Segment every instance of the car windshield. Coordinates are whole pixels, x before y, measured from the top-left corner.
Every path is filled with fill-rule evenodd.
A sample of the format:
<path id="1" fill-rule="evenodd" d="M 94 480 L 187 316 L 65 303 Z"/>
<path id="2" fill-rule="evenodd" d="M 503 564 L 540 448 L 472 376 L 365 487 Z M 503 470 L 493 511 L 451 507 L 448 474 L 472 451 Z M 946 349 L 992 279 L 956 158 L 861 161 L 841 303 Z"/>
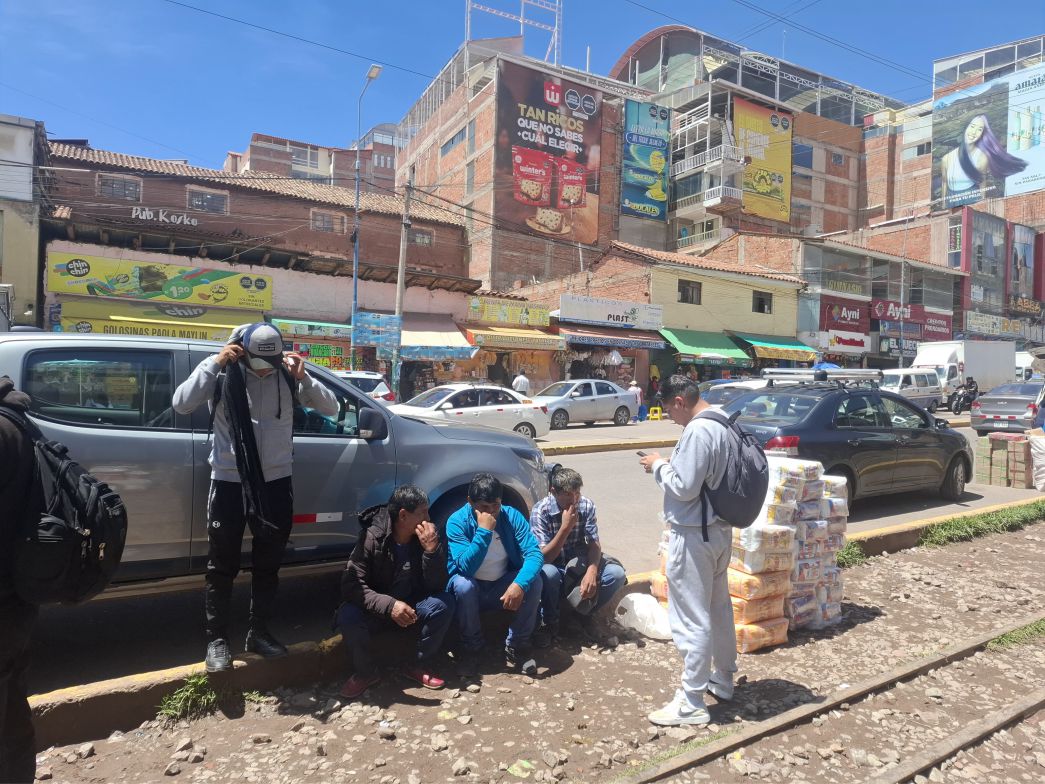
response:
<path id="1" fill-rule="evenodd" d="M 880 384 L 881 388 L 893 390 L 899 388 L 900 382 L 902 376 L 899 374 L 887 374 L 883 374 L 883 378 Z"/>
<path id="2" fill-rule="evenodd" d="M 733 387 L 720 385 L 716 385 L 701 394 L 701 399 L 712 405 L 722 405 L 735 398 L 752 390 L 747 387 Z"/>
<path id="3" fill-rule="evenodd" d="M 545 388 L 545 389 L 538 393 L 538 396 L 560 397 L 566 395 L 573 386 L 574 382 L 557 382 Z"/>
<path id="4" fill-rule="evenodd" d="M 416 396 L 405 403 L 405 405 L 417 407 L 431 407 L 437 405 L 454 392 L 453 388 L 443 387 L 435 387 Z"/>
<path id="5" fill-rule="evenodd" d="M 723 411 L 730 414 L 740 411 L 739 421 L 754 424 L 778 427 L 799 424 L 819 402 L 819 396 L 811 395 L 806 392 L 789 392 L 785 390 L 769 391 L 760 390 L 736 397 L 723 407 Z"/>
<path id="6" fill-rule="evenodd" d="M 993 389 L 988 393 L 987 397 L 1005 396 L 1028 397 L 1036 397 L 1042 390 L 1042 384 L 1004 384 Z"/>
<path id="7" fill-rule="evenodd" d="M 367 393 L 371 392 L 382 382 L 382 378 L 362 377 L 353 377 L 349 376 L 346 380 L 353 385 L 362 391 Z"/>

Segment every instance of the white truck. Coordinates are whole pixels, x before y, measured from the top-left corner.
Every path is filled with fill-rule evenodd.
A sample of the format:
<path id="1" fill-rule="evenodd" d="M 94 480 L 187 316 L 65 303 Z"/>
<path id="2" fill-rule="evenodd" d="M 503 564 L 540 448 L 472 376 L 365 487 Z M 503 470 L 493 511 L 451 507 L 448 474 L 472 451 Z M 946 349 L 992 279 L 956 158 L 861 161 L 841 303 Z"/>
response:
<path id="1" fill-rule="evenodd" d="M 971 376 L 975 378 L 981 394 L 985 393 L 994 387 L 1013 380 L 1016 364 L 1015 343 L 1010 341 L 989 341 L 956 340 L 924 342 L 920 343 L 912 367 L 931 368 L 938 374 L 948 408 L 950 408 L 954 392 Z"/>
<path id="2" fill-rule="evenodd" d="M 1015 373 L 1015 381 L 1022 382 L 1030 378 L 1035 372 L 1033 368 L 1034 356 L 1029 352 L 1024 351 L 1020 352 L 1018 351 L 1015 355 L 1016 360 Z"/>

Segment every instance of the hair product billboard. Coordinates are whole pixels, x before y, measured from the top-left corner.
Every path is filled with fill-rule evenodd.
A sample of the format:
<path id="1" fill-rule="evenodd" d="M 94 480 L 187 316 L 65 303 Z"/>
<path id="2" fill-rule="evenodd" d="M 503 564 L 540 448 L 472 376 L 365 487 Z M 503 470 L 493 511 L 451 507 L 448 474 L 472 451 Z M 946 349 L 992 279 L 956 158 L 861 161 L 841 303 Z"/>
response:
<path id="1" fill-rule="evenodd" d="M 514 229 L 527 230 L 547 237 L 595 245 L 598 235 L 603 95 L 601 91 L 501 59 L 498 80 L 495 191 L 494 211 L 500 225 Z"/>
<path id="2" fill-rule="evenodd" d="M 1045 65 L 1015 71 L 1011 74 L 952 93 L 937 100 L 933 109 L 933 164 L 932 195 L 934 203 L 946 208 L 978 202 L 982 199 L 1015 195 L 1045 188 Z"/>
<path id="3" fill-rule="evenodd" d="M 741 154 L 750 159 L 744 170 L 743 181 L 743 196 L 744 212 L 777 221 L 790 222 L 793 116 L 789 113 L 766 108 L 740 98 L 734 98 L 733 119 Z"/>
<path id="4" fill-rule="evenodd" d="M 625 130 L 623 138 L 621 200 L 621 214 L 663 221 L 667 220 L 670 124 L 671 109 L 651 103 L 625 100 Z"/>

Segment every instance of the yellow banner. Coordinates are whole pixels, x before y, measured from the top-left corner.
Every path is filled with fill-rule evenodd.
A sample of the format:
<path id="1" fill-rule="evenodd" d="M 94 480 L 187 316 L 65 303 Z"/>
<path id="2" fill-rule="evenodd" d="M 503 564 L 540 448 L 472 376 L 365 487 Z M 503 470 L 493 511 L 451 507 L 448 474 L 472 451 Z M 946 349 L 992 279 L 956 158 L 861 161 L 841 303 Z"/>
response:
<path id="1" fill-rule="evenodd" d="M 793 116 L 789 113 L 765 108 L 740 98 L 734 98 L 734 124 L 741 153 L 751 159 L 744 169 L 743 184 L 743 212 L 778 221 L 789 222 L 790 216 Z"/>
<path id="2" fill-rule="evenodd" d="M 523 301 L 473 296 L 469 301 L 468 322 L 484 322 L 507 325 L 530 326 L 550 326 L 550 309 L 546 306 L 533 304 Z"/>
<path id="3" fill-rule="evenodd" d="M 150 302 L 200 305 L 260 311 L 272 310 L 272 281 L 270 276 L 235 271 L 230 268 L 205 268 L 164 264 L 53 251 L 47 255 L 47 285 L 50 293 L 113 298 Z"/>
<path id="4" fill-rule="evenodd" d="M 188 305 L 157 304 L 143 304 L 84 297 L 63 299 L 57 325 L 62 331 L 89 334 L 135 335 L 225 342 L 236 325 L 264 320 L 260 312 L 237 311 Z"/>

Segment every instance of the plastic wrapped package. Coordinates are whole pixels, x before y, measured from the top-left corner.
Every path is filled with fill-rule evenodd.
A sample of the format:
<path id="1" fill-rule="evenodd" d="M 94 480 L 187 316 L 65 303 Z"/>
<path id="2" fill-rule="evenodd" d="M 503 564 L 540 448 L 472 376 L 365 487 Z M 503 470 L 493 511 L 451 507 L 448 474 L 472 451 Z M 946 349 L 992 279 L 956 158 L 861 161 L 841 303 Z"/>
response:
<path id="1" fill-rule="evenodd" d="M 770 572 L 759 574 L 749 574 L 729 568 L 728 573 L 729 594 L 734 597 L 751 600 L 775 596 L 786 596 L 790 590 L 790 573 L 786 571 Z"/>
<path id="2" fill-rule="evenodd" d="M 828 535 L 828 521 L 824 519 L 818 519 L 820 520 L 802 521 L 805 535 L 800 538 L 804 541 L 815 540 L 824 540 Z"/>
<path id="3" fill-rule="evenodd" d="M 810 628 L 815 624 L 820 622 L 821 617 L 820 612 L 819 605 L 815 605 L 809 609 L 790 618 L 790 628 L 794 630 Z"/>
<path id="4" fill-rule="evenodd" d="M 796 478 L 807 480 L 818 480 L 822 477 L 824 469 L 821 462 L 778 456 L 770 453 L 767 457 L 769 470 L 770 484 L 788 484 L 787 479 Z"/>
<path id="5" fill-rule="evenodd" d="M 820 580 L 825 583 L 833 584 L 842 582 L 841 575 L 841 569 L 836 565 L 830 564 L 823 567 L 821 579 Z"/>
<path id="6" fill-rule="evenodd" d="M 763 648 L 785 643 L 787 642 L 787 633 L 789 626 L 788 618 L 780 617 L 751 624 L 736 625 L 737 649 L 739 653 L 749 653 Z"/>
<path id="7" fill-rule="evenodd" d="M 847 529 L 847 517 L 835 517 L 827 519 L 827 534 L 844 534 Z"/>
<path id="8" fill-rule="evenodd" d="M 829 518 L 836 517 L 847 517 L 849 513 L 848 504 L 847 500 L 843 498 L 830 497 L 821 499 L 822 508 L 824 511 L 823 517 Z"/>
<path id="9" fill-rule="evenodd" d="M 668 601 L 668 582 L 666 576 L 660 573 L 654 573 L 651 577 L 651 584 L 650 593 L 656 598 L 661 601 Z"/>
<path id="10" fill-rule="evenodd" d="M 816 593 L 816 597 L 819 604 L 838 603 L 842 601 L 844 594 L 844 587 L 841 582 L 833 583 L 828 583 L 822 582 L 817 584 Z"/>
<path id="11" fill-rule="evenodd" d="M 841 622 L 841 604 L 837 602 L 829 602 L 819 605 L 822 624 L 827 625 L 833 625 Z"/>
<path id="12" fill-rule="evenodd" d="M 795 561 L 792 571 L 791 576 L 792 581 L 796 583 L 807 582 L 814 582 L 822 579 L 822 565 L 819 558 L 813 558 Z"/>
<path id="13" fill-rule="evenodd" d="M 759 574 L 767 572 L 790 571 L 794 565 L 794 558 L 792 550 L 785 553 L 753 552 L 734 547 L 732 551 L 731 568 L 750 574 Z"/>
<path id="14" fill-rule="evenodd" d="M 824 483 L 824 497 L 842 498 L 848 500 L 848 487 L 846 478 L 842 476 L 824 475 L 822 479 Z"/>
<path id="15" fill-rule="evenodd" d="M 832 499 L 825 499 L 822 498 L 798 503 L 796 515 L 798 519 L 809 521 L 813 521 L 827 517 L 829 509 L 828 501 Z"/>
<path id="16" fill-rule="evenodd" d="M 808 540 L 800 542 L 795 541 L 795 553 L 796 561 L 817 558 L 823 554 L 823 542 L 816 540 Z"/>
<path id="17" fill-rule="evenodd" d="M 667 552 L 662 549 L 659 553 L 659 572 L 666 575 L 666 571 L 668 558 Z"/>
<path id="18" fill-rule="evenodd" d="M 844 548 L 846 542 L 846 538 L 845 534 L 831 534 L 823 541 L 823 551 L 826 553 L 835 553 Z"/>
<path id="19" fill-rule="evenodd" d="M 780 617 L 784 614 L 785 597 L 782 595 L 749 600 L 731 596 L 734 620 L 734 624 L 749 624 Z"/>
<path id="20" fill-rule="evenodd" d="M 733 528 L 733 545 L 749 551 L 784 552 L 791 550 L 794 542 L 794 529 L 790 527 L 781 525 L 769 525 L 761 526 L 753 525 L 745 529 Z"/>
<path id="21" fill-rule="evenodd" d="M 805 483 L 802 488 L 798 498 L 799 501 L 806 501 L 818 499 L 824 496 L 824 482 L 821 480 L 812 480 Z"/>
<path id="22" fill-rule="evenodd" d="M 784 612 L 785 616 L 792 619 L 807 613 L 811 610 L 819 611 L 819 603 L 815 594 L 789 597 L 784 604 Z"/>
<path id="23" fill-rule="evenodd" d="M 616 620 L 624 627 L 634 629 L 645 636 L 655 639 L 668 640 L 672 638 L 667 610 L 652 596 L 640 593 L 626 594 L 619 602 L 615 611 Z"/>
<path id="24" fill-rule="evenodd" d="M 765 501 L 766 504 L 788 504 L 797 502 L 801 489 L 795 486 L 770 484 Z"/>
<path id="25" fill-rule="evenodd" d="M 795 582 L 790 583 L 791 587 L 789 593 L 789 597 L 802 596 L 814 596 L 820 581 L 812 580 L 811 581 Z"/>
<path id="26" fill-rule="evenodd" d="M 767 503 L 762 509 L 753 524 L 755 526 L 778 525 L 785 525 L 790 523 L 795 519 L 797 510 L 796 503 L 792 501 L 778 504 L 774 503 Z"/>

